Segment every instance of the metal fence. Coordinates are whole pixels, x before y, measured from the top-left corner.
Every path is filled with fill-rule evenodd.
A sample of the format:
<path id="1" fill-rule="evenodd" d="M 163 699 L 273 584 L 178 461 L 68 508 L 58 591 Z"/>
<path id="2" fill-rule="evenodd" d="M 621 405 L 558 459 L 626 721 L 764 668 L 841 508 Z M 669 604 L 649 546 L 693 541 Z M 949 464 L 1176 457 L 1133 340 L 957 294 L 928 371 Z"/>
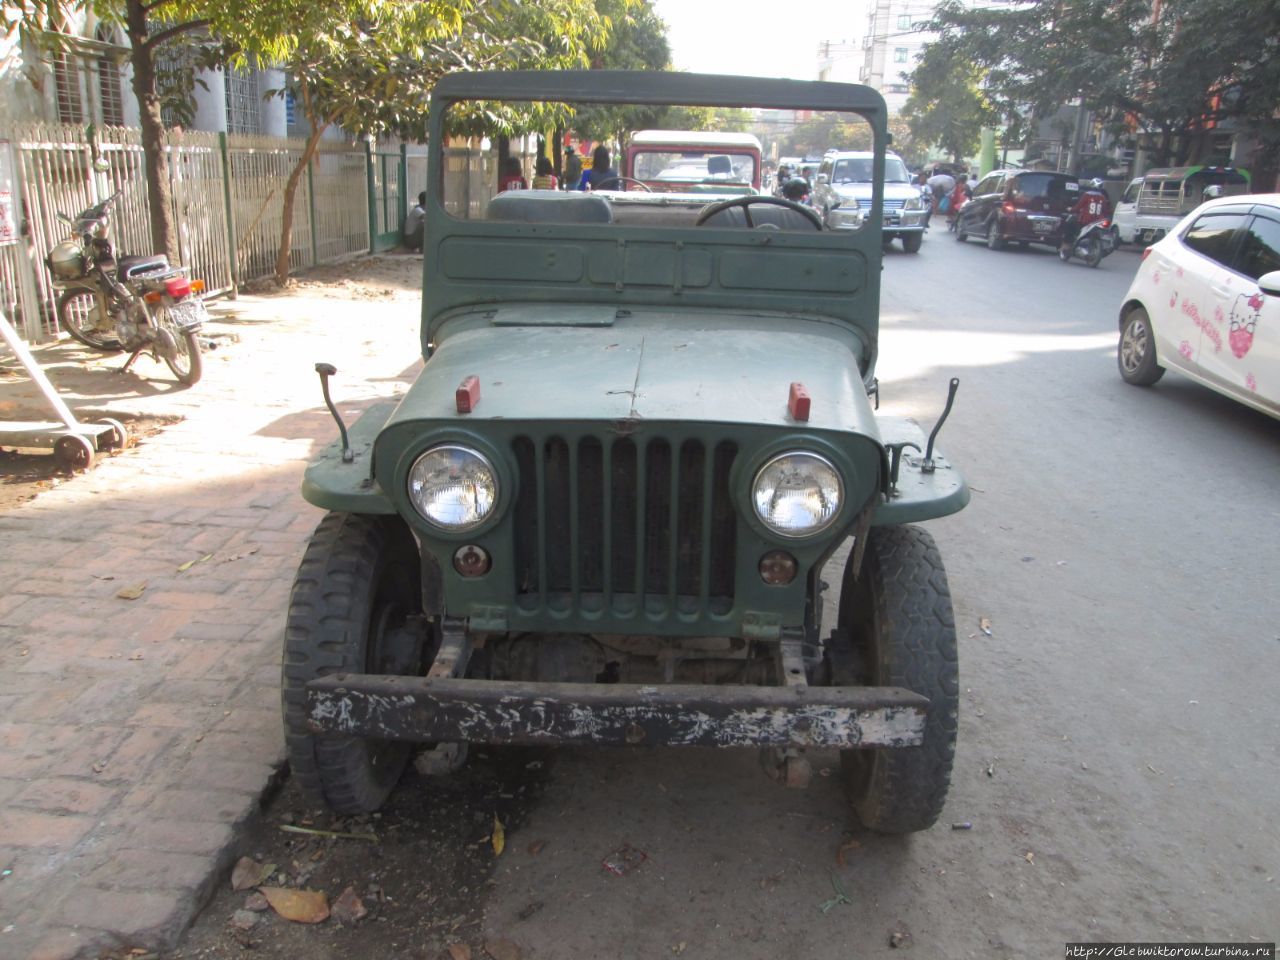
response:
<path id="1" fill-rule="evenodd" d="M 55 292 L 43 263 L 51 247 L 68 235 L 56 213 L 72 215 L 118 191 L 120 195 L 112 210 L 112 239 L 117 252 L 150 253 L 151 245 L 141 131 L 131 128 L 91 128 L 54 124 L 26 124 L 0 133 L 11 142 L 16 196 L 21 200 L 25 234 L 18 243 L 0 247 L 0 302 L 29 341 L 57 335 Z M 304 149 L 302 139 L 171 131 L 166 142 L 180 261 L 206 282 L 210 294 L 233 293 L 238 285 L 274 274 L 282 222 L 286 181 Z M 375 151 L 362 144 L 323 142 L 298 183 L 294 201 L 289 261 L 295 270 L 395 245 L 409 204 L 426 185 L 425 158 L 418 147 Z M 494 188 L 496 164 L 491 150 L 450 150 L 450 176 L 463 178 L 478 209 Z"/>

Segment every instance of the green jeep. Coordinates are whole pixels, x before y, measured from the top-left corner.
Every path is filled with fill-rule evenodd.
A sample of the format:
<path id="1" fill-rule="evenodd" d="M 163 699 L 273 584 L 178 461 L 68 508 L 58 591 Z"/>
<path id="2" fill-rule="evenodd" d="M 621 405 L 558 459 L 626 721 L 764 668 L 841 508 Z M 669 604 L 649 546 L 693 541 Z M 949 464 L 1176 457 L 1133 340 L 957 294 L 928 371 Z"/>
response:
<path id="1" fill-rule="evenodd" d="M 588 72 L 464 73 L 442 79 L 433 96 L 421 340 L 426 367 L 402 400 L 370 409 L 307 469 L 303 496 L 327 511 L 300 564 L 289 607 L 283 663 L 284 721 L 291 769 L 306 792 L 341 814 L 371 811 L 383 803 L 420 744 L 419 768 L 444 773 L 464 760 L 467 743 L 748 746 L 760 748 L 772 774 L 793 786 L 807 782 L 806 747 L 839 749 L 852 808 L 864 826 L 891 834 L 925 829 L 937 820 L 948 788 L 958 724 L 957 644 L 945 571 L 931 536 L 911 523 L 958 512 L 969 500 L 966 484 L 913 422 L 874 414 L 886 109 L 878 92 L 858 85 L 664 73 Z M 449 163 L 450 117 L 501 116 L 504 101 L 514 110 L 560 108 L 569 119 L 603 104 L 627 104 L 650 120 L 662 106 L 846 112 L 873 131 L 875 185 L 864 229 L 828 231 L 810 208 L 768 195 L 714 198 L 620 188 L 591 193 L 527 190 L 488 196 Z M 823 565 L 850 541 L 835 627 L 822 627 Z"/>

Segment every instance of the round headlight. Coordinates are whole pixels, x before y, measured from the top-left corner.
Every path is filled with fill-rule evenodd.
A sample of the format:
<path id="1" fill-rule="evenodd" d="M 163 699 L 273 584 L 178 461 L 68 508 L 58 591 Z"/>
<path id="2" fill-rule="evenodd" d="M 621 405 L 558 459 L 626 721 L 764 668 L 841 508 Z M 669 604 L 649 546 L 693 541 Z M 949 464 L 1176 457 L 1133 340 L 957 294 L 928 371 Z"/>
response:
<path id="1" fill-rule="evenodd" d="M 466 531 L 477 527 L 490 515 L 497 501 L 498 489 L 496 474 L 488 460 L 478 452 L 461 446 L 443 445 L 429 450 L 417 458 L 408 474 L 408 491 L 411 502 L 424 519 L 441 529 L 452 532 Z"/>
<path id="2" fill-rule="evenodd" d="M 841 477 L 835 467 L 823 457 L 807 452 L 793 452 L 780 455 L 769 461 L 757 474 L 753 489 L 753 505 L 759 519 L 771 530 L 784 537 L 804 537 L 819 532 L 832 524 L 839 513 L 843 492 Z"/>

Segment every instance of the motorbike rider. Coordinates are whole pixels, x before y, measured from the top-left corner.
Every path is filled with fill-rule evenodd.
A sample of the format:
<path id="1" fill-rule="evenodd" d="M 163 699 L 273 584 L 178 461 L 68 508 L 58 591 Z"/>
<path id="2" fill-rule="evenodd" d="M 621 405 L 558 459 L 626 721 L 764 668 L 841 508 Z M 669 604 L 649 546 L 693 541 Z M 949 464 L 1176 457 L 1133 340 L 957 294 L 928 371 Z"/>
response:
<path id="1" fill-rule="evenodd" d="M 782 187 L 781 194 L 783 198 L 800 204 L 811 205 L 810 198 L 810 187 L 808 182 L 804 177 L 792 176 Z"/>
<path id="2" fill-rule="evenodd" d="M 1061 246 L 1064 251 L 1070 251 L 1075 243 L 1082 229 L 1089 224 L 1110 217 L 1111 209 L 1109 199 L 1102 188 L 1103 180 L 1094 179 L 1082 184 L 1078 201 L 1064 214 Z"/>

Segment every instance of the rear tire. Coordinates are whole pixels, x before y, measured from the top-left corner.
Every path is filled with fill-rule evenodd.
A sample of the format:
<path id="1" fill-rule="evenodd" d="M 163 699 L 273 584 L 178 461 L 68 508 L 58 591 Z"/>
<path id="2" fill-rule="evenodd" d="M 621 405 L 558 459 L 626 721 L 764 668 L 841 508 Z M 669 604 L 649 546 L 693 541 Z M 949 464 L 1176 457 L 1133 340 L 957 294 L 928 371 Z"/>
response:
<path id="1" fill-rule="evenodd" d="M 174 341 L 176 350 L 173 356 L 164 355 L 165 363 L 179 382 L 188 386 L 195 385 L 202 377 L 202 357 L 199 341 L 195 331 L 184 329 L 174 321 L 167 306 L 161 306 L 154 315 L 158 329 L 165 331 Z"/>
<path id="2" fill-rule="evenodd" d="M 1120 374 L 1127 383 L 1140 386 L 1149 386 L 1157 382 L 1164 374 L 1164 368 L 1158 365 L 1154 341 L 1154 335 L 1149 316 L 1144 308 L 1138 307 L 1125 316 L 1121 330 L 1117 359 Z"/>
<path id="3" fill-rule="evenodd" d="M 967 240 L 968 235 L 960 222 L 958 217 L 955 232 L 957 241 L 962 243 Z"/>
<path id="4" fill-rule="evenodd" d="M 835 683 L 898 686 L 923 695 L 930 700 L 922 745 L 916 747 L 842 750 L 840 755 L 846 793 L 857 818 L 865 827 L 882 833 L 899 834 L 928 829 L 940 816 L 948 792 L 958 727 L 958 651 L 950 593 L 941 557 L 929 532 L 915 526 L 890 526 L 871 529 L 861 571 L 856 573 L 847 565 L 842 591 L 837 632 L 832 635 L 832 672 Z"/>
<path id="5" fill-rule="evenodd" d="M 1088 266 L 1095 268 L 1099 265 L 1104 256 L 1103 244 L 1099 236 L 1095 234 L 1087 241 L 1088 245 L 1088 251 L 1086 255 L 1085 260 Z"/>
<path id="6" fill-rule="evenodd" d="M 384 518 L 331 512 L 322 520 L 309 542 L 292 588 L 285 635 L 282 680 L 282 701 L 286 747 L 292 773 L 309 799 L 324 803 L 340 815 L 364 814 L 380 807 L 400 778 L 412 754 L 414 744 L 312 733 L 307 723 L 305 686 L 311 679 L 342 672 L 421 676 L 429 651 L 422 619 L 418 549 L 406 525 L 397 517 Z"/>
<path id="7" fill-rule="evenodd" d="M 989 250 L 999 250 L 1003 249 L 1005 245 L 1005 241 L 1001 234 L 998 219 L 993 217 L 988 226 L 986 237 L 986 244 Z"/>

